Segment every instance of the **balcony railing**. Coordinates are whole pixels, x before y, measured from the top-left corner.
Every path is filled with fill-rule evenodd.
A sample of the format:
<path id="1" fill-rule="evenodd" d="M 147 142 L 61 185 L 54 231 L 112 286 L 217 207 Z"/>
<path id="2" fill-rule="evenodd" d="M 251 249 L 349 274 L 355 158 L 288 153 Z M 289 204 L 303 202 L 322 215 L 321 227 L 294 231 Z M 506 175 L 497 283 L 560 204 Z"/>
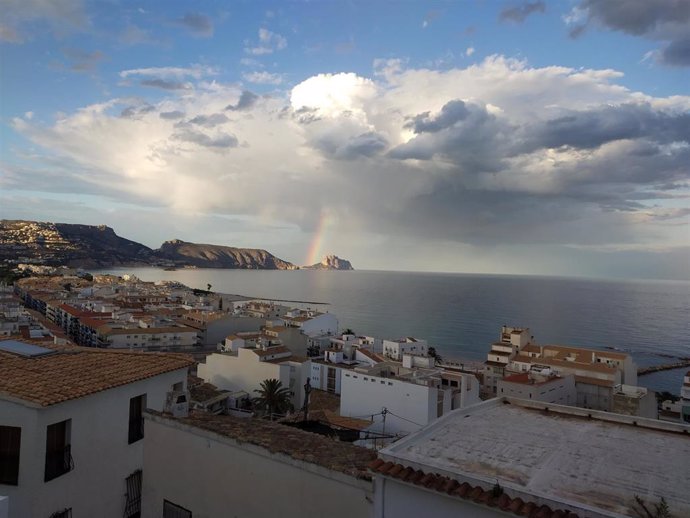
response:
<path id="1" fill-rule="evenodd" d="M 71 453 L 71 445 L 66 445 L 63 450 L 58 450 L 46 453 L 45 472 L 45 480 L 46 482 L 62 475 L 74 469 L 74 462 Z"/>

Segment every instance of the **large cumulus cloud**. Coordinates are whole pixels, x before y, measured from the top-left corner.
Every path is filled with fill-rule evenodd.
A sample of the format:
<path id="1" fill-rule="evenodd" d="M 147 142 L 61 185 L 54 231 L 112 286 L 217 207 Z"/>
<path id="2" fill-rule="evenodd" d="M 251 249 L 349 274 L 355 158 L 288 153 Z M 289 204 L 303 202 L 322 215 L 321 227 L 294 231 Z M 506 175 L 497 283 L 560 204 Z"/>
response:
<path id="1" fill-rule="evenodd" d="M 67 182 L 76 190 L 106 192 L 115 198 L 166 206 L 177 211 L 228 215 L 276 223 L 288 222 L 310 232 L 327 211 L 334 232 L 392 236 L 408 241 L 495 246 L 499 244 L 589 246 L 679 243 L 686 212 L 679 210 L 687 195 L 690 157 L 690 97 L 658 98 L 617 85 L 618 72 L 610 70 L 577 70 L 561 67 L 534 68 L 523 62 L 494 56 L 477 65 L 443 71 L 405 68 L 389 63 L 370 78 L 350 73 L 318 75 L 304 80 L 282 96 L 260 96 L 234 85 L 206 82 L 184 71 L 194 91 L 178 91 L 146 101 L 119 99 L 85 107 L 45 126 L 25 118 L 14 120 L 15 129 L 62 161 Z M 8 181 L 45 189 L 46 175 L 11 176 Z"/>

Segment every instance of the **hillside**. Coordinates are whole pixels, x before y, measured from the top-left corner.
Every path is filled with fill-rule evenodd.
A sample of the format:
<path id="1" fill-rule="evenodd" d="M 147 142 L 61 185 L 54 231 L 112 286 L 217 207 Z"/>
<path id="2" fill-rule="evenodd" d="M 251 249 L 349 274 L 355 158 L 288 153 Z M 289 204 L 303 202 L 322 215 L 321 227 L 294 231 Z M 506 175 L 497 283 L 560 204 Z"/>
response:
<path id="1" fill-rule="evenodd" d="M 0 262 L 15 263 L 35 263 L 53 266 L 64 265 L 72 267 L 93 268 L 119 266 L 159 266 L 163 265 L 190 266 L 210 268 L 273 269 L 298 269 L 293 264 L 278 258 L 265 250 L 239 248 L 216 245 L 191 243 L 178 240 L 166 241 L 159 249 L 154 250 L 142 244 L 118 236 L 113 229 L 104 225 L 98 226 L 16 220 L 0 220 Z"/>
<path id="2" fill-rule="evenodd" d="M 257 249 L 238 248 L 218 245 L 189 243 L 179 240 L 173 240 L 164 242 L 160 249 L 154 252 L 159 259 L 173 262 L 177 264 L 185 264 L 205 268 L 261 269 L 272 269 L 289 270 L 298 268 L 291 263 L 278 258 L 265 250 Z"/>
<path id="3" fill-rule="evenodd" d="M 0 220 L 0 261 L 33 262 L 49 265 L 63 265 L 88 268 L 129 264 L 149 264 L 154 260 L 151 249 L 139 243 L 117 236 L 113 229 L 104 225 L 96 226 L 16 220 Z"/>

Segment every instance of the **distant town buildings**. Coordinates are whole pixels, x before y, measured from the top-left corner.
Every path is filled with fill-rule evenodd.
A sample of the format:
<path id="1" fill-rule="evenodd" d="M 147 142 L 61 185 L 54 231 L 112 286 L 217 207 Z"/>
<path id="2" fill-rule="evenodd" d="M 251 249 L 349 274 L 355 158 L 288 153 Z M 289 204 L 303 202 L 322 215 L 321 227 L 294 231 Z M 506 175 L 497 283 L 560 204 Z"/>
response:
<path id="1" fill-rule="evenodd" d="M 501 396 L 509 391 L 516 396 L 523 394 L 529 398 L 543 400 L 548 399 L 550 390 L 555 390 L 566 382 L 549 381 L 549 388 L 542 387 L 537 393 L 533 388 L 537 379 L 545 384 L 544 376 L 566 378 L 572 375 L 575 385 L 575 394 L 564 392 L 565 401 L 559 396 L 555 402 L 564 403 L 570 400 L 573 405 L 585 408 L 624 413 L 646 417 L 656 418 L 656 403 L 655 394 L 642 387 L 637 387 L 637 367 L 628 354 L 618 352 L 557 345 L 537 345 L 528 328 L 518 328 L 503 326 L 498 341 L 492 344 L 485 363 L 482 388 L 485 396 Z M 528 374 L 527 378 L 516 376 L 520 374 Z"/>

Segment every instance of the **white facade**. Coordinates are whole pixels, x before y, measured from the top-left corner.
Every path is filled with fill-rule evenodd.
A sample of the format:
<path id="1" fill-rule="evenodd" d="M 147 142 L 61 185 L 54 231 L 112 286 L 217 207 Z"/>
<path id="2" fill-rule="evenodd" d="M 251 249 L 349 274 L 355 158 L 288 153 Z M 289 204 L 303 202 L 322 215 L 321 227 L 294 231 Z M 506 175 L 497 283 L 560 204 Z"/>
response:
<path id="1" fill-rule="evenodd" d="M 567 375 L 563 377 L 544 377 L 536 375 L 532 373 L 525 373 L 507 377 L 498 381 L 498 397 L 504 396 L 565 405 L 575 405 L 577 396 L 575 384 L 575 379 L 573 375 Z"/>
<path id="2" fill-rule="evenodd" d="M 164 500 L 190 511 L 194 518 L 246 517 L 251 518 L 271 517 L 292 518 L 316 517 L 331 518 L 367 518 L 371 516 L 372 482 L 314 464 L 294 459 L 284 453 L 273 453 L 267 449 L 215 433 L 156 416 L 148 416 L 144 456 L 143 518 L 157 518 L 163 516 Z M 318 436 L 313 439 L 307 434 L 304 440 L 326 440 Z"/>
<path id="3" fill-rule="evenodd" d="M 122 518 L 125 507 L 126 478 L 143 467 L 143 440 L 128 444 L 130 399 L 145 394 L 147 407 L 158 410 L 164 409 L 167 394 L 176 383 L 186 388 L 187 372 L 185 368 L 45 407 L 19 401 L 0 400 L 0 426 L 21 427 L 18 485 L 0 485 L 0 493 L 9 497 L 9 518 L 49 517 L 54 512 L 72 508 L 73 517 Z M 44 481 L 46 452 L 47 425 L 69 420 L 68 434 L 74 468 L 52 480 Z"/>
<path id="4" fill-rule="evenodd" d="M 382 410 L 386 408 L 385 433 L 404 434 L 415 431 L 453 409 L 473 404 L 479 401 L 479 383 L 473 375 L 465 374 L 453 374 L 447 376 L 456 380 L 455 386 L 444 385 L 440 375 L 431 379 L 420 379 L 416 382 L 410 380 L 404 381 L 395 377 L 363 373 L 359 369 L 354 371 L 344 371 L 341 380 L 341 398 L 340 415 L 349 417 L 366 418 L 373 416 L 372 430 L 383 431 L 384 425 Z"/>
<path id="5" fill-rule="evenodd" d="M 428 345 L 426 340 L 425 340 L 408 337 L 398 340 L 383 340 L 383 355 L 388 358 L 392 359 L 396 361 L 402 361 L 403 354 L 418 355 L 426 355 L 428 352 Z"/>
<path id="6" fill-rule="evenodd" d="M 309 362 L 302 363 L 290 361 L 290 352 L 281 352 L 275 357 L 267 356 L 261 357 L 255 349 L 239 348 L 236 354 L 225 354 L 215 353 L 206 357 L 206 362 L 198 364 L 197 375 L 205 381 L 214 385 L 220 389 L 234 391 L 246 391 L 252 398 L 257 395 L 254 391 L 260 389 L 261 382 L 267 379 L 278 379 L 284 388 L 288 388 L 293 392 L 291 401 L 295 409 L 299 409 L 303 402 L 303 394 L 302 385 L 306 382 L 306 378 L 309 374 Z M 271 360 L 284 360 L 276 362 Z"/>

